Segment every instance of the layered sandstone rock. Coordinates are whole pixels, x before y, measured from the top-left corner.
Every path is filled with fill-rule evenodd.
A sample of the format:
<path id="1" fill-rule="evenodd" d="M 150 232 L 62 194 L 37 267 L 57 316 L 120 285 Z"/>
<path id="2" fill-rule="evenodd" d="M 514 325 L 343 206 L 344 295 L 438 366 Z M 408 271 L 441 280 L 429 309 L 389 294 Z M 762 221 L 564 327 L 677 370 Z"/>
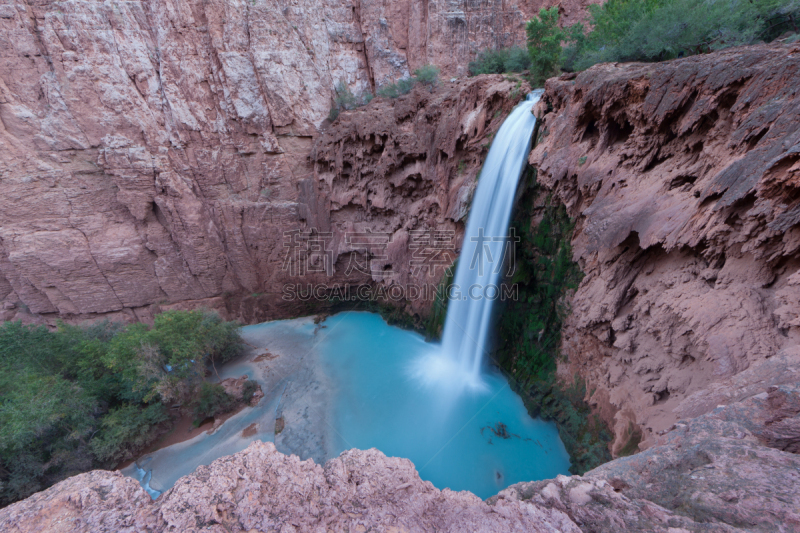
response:
<path id="1" fill-rule="evenodd" d="M 383 207 L 368 191 L 382 188 L 395 196 L 392 222 L 380 226 L 389 232 L 405 231 L 417 225 L 416 198 L 431 192 L 424 222 L 453 228 L 458 222 L 447 213 L 464 214 L 450 205 L 466 181 L 474 180 L 485 141 L 526 88 L 498 76 L 444 84 L 433 94 L 422 86 L 395 102 L 374 100 L 368 114 L 343 115 L 333 127 L 355 143 L 361 142 L 352 131 L 361 116 L 389 148 L 380 171 L 351 184 L 351 199 L 339 216 L 329 214 L 330 202 L 321 196 L 332 183 L 327 165 L 321 177 L 310 157 L 317 129 L 328 110 L 327 92 L 336 68 L 350 69 L 345 55 L 303 71 L 301 80 L 279 71 L 280 57 L 258 47 L 277 46 L 269 31 L 256 38 L 251 6 L 207 5 L 202 9 L 184 5 L 127 3 L 117 10 L 102 4 L 72 3 L 65 14 L 48 5 L 16 11 L 0 22 L 14 29 L 1 66 L 0 190 L 5 201 L 0 211 L 0 298 L 4 303 L 1 319 L 104 316 L 116 319 L 147 319 L 160 307 L 210 307 L 250 322 L 300 313 L 297 302 L 282 301 L 281 286 L 294 280 L 286 266 L 288 231 L 334 230 L 361 222 Z M 338 267 L 302 282 L 374 283 L 371 274 L 347 273 Z M 345 263 L 356 246 L 347 247 L 343 234 L 336 234 L 327 243 Z M 333 133 L 320 140 L 319 154 L 332 154 L 344 140 Z M 443 160 L 444 154 L 467 157 L 472 165 L 457 172 L 458 160 Z M 397 261 L 409 253 L 402 241 L 392 250 Z"/>
<path id="2" fill-rule="evenodd" d="M 541 141 L 529 160 L 539 169 L 538 180 L 561 200 L 577 223 L 572 245 L 585 278 L 571 299 L 571 312 L 564 331 L 562 372 L 585 376 L 592 401 L 615 430 L 614 452 L 634 450 L 640 434 L 643 448 L 657 444 L 660 435 L 681 418 L 691 418 L 754 393 L 752 388 L 798 381 L 800 326 L 800 205 L 796 188 L 800 175 L 800 48 L 796 44 L 738 48 L 659 64 L 600 64 L 578 75 L 549 80 L 543 104 L 536 111 L 544 115 Z"/>
<path id="3" fill-rule="evenodd" d="M 800 466 L 800 456 L 791 452 L 800 442 L 800 387 L 776 387 L 678 426 L 668 434 L 665 443 L 633 457 L 616 460 L 584 475 L 513 485 L 485 503 L 469 492 L 440 491 L 421 479 L 407 459 L 388 458 L 376 450 L 346 452 L 322 466 L 278 453 L 272 443 L 256 442 L 244 451 L 218 460 L 181 479 L 154 502 L 136 482 L 115 472 L 94 471 L 71 478 L 0 511 L 0 529 L 15 533 L 31 533 L 41 531 L 182 531 L 236 532 L 299 531 L 382 531 L 569 532 L 642 531 L 664 533 L 758 531 L 771 532 L 796 531 L 800 526 L 800 481 L 796 474 Z"/>
<path id="4" fill-rule="evenodd" d="M 154 305 L 216 308 L 250 320 L 286 314 L 280 294 L 284 231 L 304 228 L 306 211 L 299 195 L 316 184 L 309 154 L 331 107 L 333 88 L 342 80 L 358 95 L 408 74 L 426 62 L 441 66 L 444 78 L 464 74 L 467 63 L 480 48 L 524 43 L 524 21 L 552 0 L 469 2 L 304 1 L 296 2 L 218 0 L 199 2 L 192 0 L 54 3 L 10 0 L 0 4 L 0 192 L 0 319 L 105 315 L 115 319 L 148 319 Z M 566 18 L 580 16 L 584 1 L 564 2 Z M 424 179 L 449 179 L 438 174 Z"/>

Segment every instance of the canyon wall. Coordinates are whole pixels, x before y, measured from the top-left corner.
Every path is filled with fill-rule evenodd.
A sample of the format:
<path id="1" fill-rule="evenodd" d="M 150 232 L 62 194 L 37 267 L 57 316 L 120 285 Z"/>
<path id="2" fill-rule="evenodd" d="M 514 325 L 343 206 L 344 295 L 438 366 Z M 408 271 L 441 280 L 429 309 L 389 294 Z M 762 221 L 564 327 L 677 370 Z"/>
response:
<path id="1" fill-rule="evenodd" d="M 767 386 L 796 381 L 800 354 L 800 193 L 800 95 L 800 46 L 775 44 L 740 48 L 657 64 L 603 64 L 582 73 L 549 80 L 545 97 L 536 111 L 543 119 L 539 143 L 529 160 L 538 170 L 538 181 L 555 195 L 577 222 L 572 244 L 575 258 L 585 276 L 572 297 L 562 341 L 561 375 L 579 374 L 587 380 L 588 400 L 615 430 L 614 453 L 652 446 L 676 423 L 762 391 Z"/>
<path id="2" fill-rule="evenodd" d="M 207 306 L 250 320 L 286 315 L 280 296 L 285 231 L 308 229 L 303 195 L 323 185 L 309 155 L 325 126 L 335 85 L 342 80 L 357 94 L 406 75 L 426 62 L 439 65 L 444 79 L 465 74 L 466 64 L 480 48 L 524 43 L 524 21 L 551 0 L 424 2 L 349 1 L 301 2 L 218 0 L 203 3 L 192 0 L 109 2 L 72 1 L 59 3 L 5 0 L 0 6 L 0 154 L 0 319 L 48 320 L 53 317 L 148 319 L 156 305 Z M 456 136 L 446 139 L 421 133 L 430 146 L 416 147 L 417 165 L 439 144 L 474 143 L 473 132 L 485 126 L 471 121 L 495 117 L 481 102 L 498 90 L 457 88 L 450 105 L 458 117 L 471 131 L 450 128 L 436 133 Z M 423 182 L 436 181 L 443 216 L 455 177 L 441 172 L 441 162 L 418 168 Z M 564 2 L 567 19 L 581 14 L 583 2 Z M 385 174 L 395 172 L 403 164 L 386 165 Z"/>

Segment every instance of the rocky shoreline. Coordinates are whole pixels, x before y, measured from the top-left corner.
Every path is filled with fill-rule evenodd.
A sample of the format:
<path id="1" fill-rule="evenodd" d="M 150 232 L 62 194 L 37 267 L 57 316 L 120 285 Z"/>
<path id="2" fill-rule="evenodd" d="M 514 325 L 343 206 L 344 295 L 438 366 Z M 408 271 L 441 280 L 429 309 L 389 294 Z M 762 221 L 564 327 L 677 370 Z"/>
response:
<path id="1" fill-rule="evenodd" d="M 42 531 L 96 532 L 101 531 L 211 531 L 215 532 L 278 531 L 437 531 L 514 532 L 645 531 L 659 533 L 757 531 L 767 533 L 797 531 L 800 526 L 800 478 L 800 457 L 794 452 L 800 444 L 800 388 L 793 386 L 772 387 L 747 399 L 679 424 L 665 435 L 664 443 L 631 457 L 617 459 L 583 475 L 514 485 L 485 502 L 468 492 L 441 491 L 421 479 L 408 459 L 388 458 L 376 450 L 350 450 L 322 466 L 277 452 L 272 443 L 253 442 L 246 450 L 217 460 L 178 480 L 174 487 L 154 501 L 131 479 L 112 472 L 94 471 L 67 479 L 45 491 L 0 510 L 0 528 L 11 533 Z"/>

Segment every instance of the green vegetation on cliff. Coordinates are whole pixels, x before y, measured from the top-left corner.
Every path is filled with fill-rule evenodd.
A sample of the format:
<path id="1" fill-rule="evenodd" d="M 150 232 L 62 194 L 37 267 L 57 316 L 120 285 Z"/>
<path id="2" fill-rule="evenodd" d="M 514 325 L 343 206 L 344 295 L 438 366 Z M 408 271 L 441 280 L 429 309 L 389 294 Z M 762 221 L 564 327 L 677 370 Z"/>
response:
<path id="1" fill-rule="evenodd" d="M 530 57 L 527 50 L 521 47 L 514 47 L 505 49 L 485 49 L 478 54 L 475 60 L 471 61 L 468 66 L 468 71 L 471 76 L 482 74 L 500 74 L 514 72 L 521 72 L 530 69 Z"/>
<path id="2" fill-rule="evenodd" d="M 730 47 L 772 40 L 788 32 L 797 33 L 800 20 L 800 0 L 610 0 L 602 5 L 589 6 L 590 17 L 586 24 L 593 29 L 584 37 L 582 32 L 573 34 L 572 45 L 565 51 L 564 67 L 581 70 L 600 62 L 623 61 L 660 61 L 685 56 L 699 54 Z"/>
<path id="3" fill-rule="evenodd" d="M 386 84 L 377 90 L 377 96 L 387 98 L 397 98 L 402 95 L 407 94 L 418 84 L 425 86 L 431 90 L 438 85 L 440 69 L 433 65 L 427 64 L 415 70 L 413 76 L 400 79 L 393 83 Z M 369 104 L 374 98 L 373 94 L 367 91 L 358 96 L 354 95 L 345 82 L 340 80 L 337 84 L 334 91 L 334 100 L 328 117 L 332 122 L 337 119 L 341 111 L 352 110 Z"/>
<path id="4" fill-rule="evenodd" d="M 529 71 L 532 85 L 541 86 L 548 77 L 555 76 L 562 70 L 572 71 L 583 70 L 601 62 L 660 61 L 709 52 L 729 47 L 773 41 L 781 36 L 793 41 L 800 39 L 800 0 L 609 0 L 603 3 L 588 5 L 589 16 L 584 22 L 560 27 L 557 6 L 541 10 L 527 25 L 527 58 L 521 48 L 483 50 L 469 66 L 469 75 Z"/>
<path id="5" fill-rule="evenodd" d="M 207 363 L 221 363 L 241 353 L 242 342 L 238 334 L 238 324 L 223 321 L 215 313 L 170 311 L 156 316 L 154 326 L 150 328 L 142 324 L 124 325 L 106 322 L 86 327 L 61 324 L 56 332 L 41 326 L 25 326 L 18 322 L 0 324 L 0 504 L 8 504 L 45 488 L 67 477 L 93 468 L 108 467 L 128 458 L 154 439 L 154 427 L 168 420 L 167 406 L 176 403 L 195 406 L 198 416 L 208 416 L 213 409 L 229 402 L 228 398 L 219 399 L 219 390 L 208 391 L 204 379 Z"/>
<path id="6" fill-rule="evenodd" d="M 561 340 L 563 322 L 569 311 L 567 303 L 569 292 L 577 288 L 582 276 L 577 264 L 573 262 L 570 241 L 574 226 L 564 207 L 553 202 L 550 196 L 536 185 L 534 170 L 529 170 L 526 177 L 527 187 L 516 210 L 512 226 L 521 238 L 516 255 L 516 271 L 511 281 L 519 286 L 519 298 L 515 301 L 507 302 L 499 323 L 498 347 L 494 355 L 497 362 L 506 372 L 512 387 L 522 398 L 531 415 L 555 421 L 572 462 L 571 473 L 581 474 L 611 459 L 608 447 L 611 436 L 600 419 L 591 413 L 584 399 L 586 391 L 583 382 L 577 378 L 573 383 L 558 383 L 555 372 Z"/>
<path id="7" fill-rule="evenodd" d="M 542 9 L 539 15 L 528 23 L 528 45 L 532 59 L 540 57 L 540 69 L 531 75 L 554 75 L 560 67 L 567 70 L 583 70 L 600 62 L 660 61 L 709 52 L 729 47 L 771 41 L 785 34 L 797 34 L 800 28 L 800 0 L 609 0 L 603 3 L 588 6 L 589 16 L 586 22 L 558 28 L 558 11 Z"/>

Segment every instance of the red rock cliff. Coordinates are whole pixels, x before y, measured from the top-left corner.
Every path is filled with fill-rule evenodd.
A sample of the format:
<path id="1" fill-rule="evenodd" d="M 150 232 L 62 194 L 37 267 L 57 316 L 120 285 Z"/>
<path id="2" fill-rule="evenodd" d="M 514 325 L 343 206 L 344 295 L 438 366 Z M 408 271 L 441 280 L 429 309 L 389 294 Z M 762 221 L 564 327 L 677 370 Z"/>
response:
<path id="1" fill-rule="evenodd" d="M 316 207 L 303 205 L 303 195 L 321 185 L 309 156 L 330 108 L 333 87 L 342 79 L 358 94 L 402 76 L 427 62 L 441 66 L 444 78 L 465 72 L 466 63 L 482 48 L 524 43 L 524 21 L 550 0 L 458 2 L 315 2 L 148 0 L 112 4 L 80 1 L 65 3 L 17 1 L 0 5 L 0 284 L 1 320 L 26 315 L 86 317 L 122 313 L 129 319 L 148 318 L 151 306 L 180 303 L 232 309 L 230 314 L 252 320 L 279 315 L 280 296 L 268 296 L 279 284 L 283 231 L 299 227 Z M 497 90 L 458 85 L 450 102 L 456 113 L 481 111 L 468 119 L 481 131 L 497 109 L 484 109 L 482 99 Z M 450 185 L 439 163 L 421 167 L 422 182 L 436 182 L 443 218 Z M 451 157 L 455 143 L 474 140 L 467 131 L 451 128 L 440 133 L 451 139 L 424 137 Z M 223 302 L 223 295 L 242 296 L 267 293 L 255 303 Z M 564 2 L 566 18 L 578 16 L 583 2 Z M 412 158 L 419 162 L 430 147 L 414 146 Z"/>
<path id="2" fill-rule="evenodd" d="M 557 195 L 577 222 L 573 243 L 575 257 L 586 275 L 571 300 L 571 314 L 565 326 L 562 348 L 568 359 L 560 371 L 584 375 L 592 401 L 616 430 L 615 453 L 641 430 L 644 448 L 654 444 L 677 420 L 693 418 L 718 406 L 755 393 L 754 388 L 791 380 L 800 355 L 800 194 L 800 96 L 800 47 L 792 44 L 741 48 L 659 64 L 601 64 L 579 75 L 548 80 L 545 100 L 552 111 L 544 115 L 541 141 L 529 159 L 539 170 L 539 181 Z"/>

